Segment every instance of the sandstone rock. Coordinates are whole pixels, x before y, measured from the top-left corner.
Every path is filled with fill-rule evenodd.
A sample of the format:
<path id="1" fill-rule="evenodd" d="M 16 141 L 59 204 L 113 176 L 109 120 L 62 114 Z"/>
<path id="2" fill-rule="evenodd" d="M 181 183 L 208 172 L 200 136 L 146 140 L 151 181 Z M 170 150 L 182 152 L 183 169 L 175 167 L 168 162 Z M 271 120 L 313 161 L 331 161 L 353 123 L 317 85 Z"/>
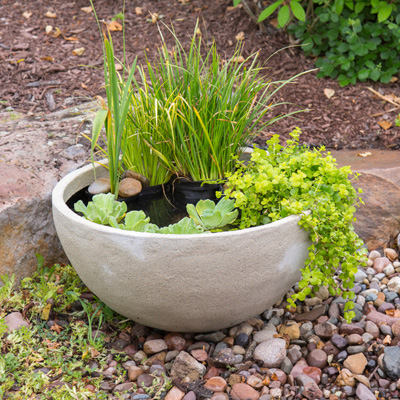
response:
<path id="1" fill-rule="evenodd" d="M 11 332 L 15 330 L 17 330 L 23 327 L 29 327 L 29 322 L 25 321 L 23 318 L 22 314 L 18 312 L 14 312 L 9 314 L 4 318 L 4 321 L 8 328 L 8 331 Z"/>
<path id="2" fill-rule="evenodd" d="M 227 387 L 227 383 L 225 379 L 221 377 L 217 376 L 209 379 L 204 385 L 205 388 L 214 392 L 223 392 L 225 391 Z"/>
<path id="3" fill-rule="evenodd" d="M 111 189 L 111 185 L 110 180 L 109 178 L 97 178 L 88 188 L 88 192 L 93 195 L 95 195 L 103 193 L 109 193 Z"/>
<path id="4" fill-rule="evenodd" d="M 326 313 L 327 309 L 327 307 L 323 305 L 324 306 L 320 306 L 314 307 L 311 311 L 304 313 L 295 315 L 294 320 L 298 322 L 309 321 L 314 321 Z"/>
<path id="5" fill-rule="evenodd" d="M 65 109 L 36 118 L 29 116 L 1 123 L 0 147 L 1 151 L 0 174 L 0 237 L 4 239 L 0 241 L 0 274 L 15 275 L 17 286 L 22 278 L 29 276 L 38 268 L 35 253 L 42 254 L 46 266 L 52 266 L 56 263 L 68 262 L 56 233 L 51 212 L 51 192 L 58 180 L 63 176 L 86 163 L 89 153 L 89 143 L 76 133 L 81 129 L 87 129 L 87 125 L 80 123 L 84 119 L 90 120 L 94 114 L 95 104 L 91 102 L 70 109 Z M 49 144 L 49 132 L 53 135 Z M 77 136 L 82 143 L 76 144 Z M 73 151 L 72 147 L 78 151 Z"/>
<path id="6" fill-rule="evenodd" d="M 367 333 L 371 334 L 374 338 L 378 338 L 379 336 L 379 329 L 377 325 L 371 321 L 366 321 L 364 329 Z"/>
<path id="7" fill-rule="evenodd" d="M 357 334 L 361 335 L 365 332 L 364 331 L 360 326 L 354 324 L 350 324 L 344 323 L 340 326 L 340 334 L 349 335 L 353 334 Z"/>
<path id="8" fill-rule="evenodd" d="M 391 261 L 393 262 L 394 261 L 397 259 L 398 259 L 398 255 L 396 251 L 394 249 L 390 248 L 386 248 L 384 251 L 385 256 Z"/>
<path id="9" fill-rule="evenodd" d="M 267 340 L 274 338 L 274 336 L 277 332 L 276 329 L 267 329 L 269 330 L 264 329 L 255 333 L 253 336 L 253 340 L 257 343 L 261 343 Z"/>
<path id="10" fill-rule="evenodd" d="M 158 353 L 168 349 L 167 345 L 163 339 L 153 339 L 155 340 L 150 340 L 145 342 L 143 346 L 143 351 L 148 355 L 150 355 Z"/>
<path id="11" fill-rule="evenodd" d="M 143 373 L 142 369 L 136 366 L 129 366 L 128 371 L 128 376 L 129 380 L 135 382 L 138 378 L 139 376 L 143 374 Z"/>
<path id="12" fill-rule="evenodd" d="M 186 345 L 186 341 L 181 335 L 173 333 L 169 333 L 164 337 L 164 341 L 165 341 L 168 347 L 168 350 L 179 351 L 181 351 L 185 349 Z"/>
<path id="13" fill-rule="evenodd" d="M 259 360 L 263 362 L 264 367 L 270 368 L 279 367 L 282 362 L 286 356 L 286 341 L 278 338 L 273 338 L 275 339 L 270 339 L 261 343 L 255 348 L 254 355 L 254 360 Z"/>
<path id="14" fill-rule="evenodd" d="M 304 387 L 303 396 L 310 400 L 319 400 L 323 395 L 322 391 L 319 388 L 315 381 L 306 375 L 300 375 L 296 377 L 296 380 L 299 385 Z"/>
<path id="15" fill-rule="evenodd" d="M 322 350 L 318 349 L 314 349 L 309 353 L 307 357 L 307 361 L 308 365 L 322 369 L 327 365 L 327 354 Z"/>
<path id="16" fill-rule="evenodd" d="M 363 374 L 365 368 L 367 364 L 367 360 L 364 355 L 365 354 L 359 353 L 357 354 L 351 355 L 345 360 L 343 364 L 345 368 L 349 369 L 352 373 L 357 374 Z"/>
<path id="17" fill-rule="evenodd" d="M 189 373 L 194 372 L 198 373 L 198 375 L 202 377 L 206 371 L 206 367 L 198 362 L 194 358 L 184 351 L 181 351 L 176 358 L 170 373 L 171 378 L 174 379 L 180 378 L 182 379 L 186 377 Z"/>
<path id="18" fill-rule="evenodd" d="M 150 182 L 148 178 L 147 178 L 141 174 L 134 171 L 128 170 L 124 171 L 124 172 L 122 176 L 122 179 L 127 178 L 131 178 L 136 180 L 140 182 L 141 183 L 143 188 L 150 186 Z"/>
<path id="19" fill-rule="evenodd" d="M 230 395 L 233 399 L 246 400 L 258 400 L 260 396 L 259 392 L 250 386 L 244 383 L 238 383 L 234 385 L 233 386 Z"/>
<path id="20" fill-rule="evenodd" d="M 379 257 L 374 260 L 373 266 L 374 270 L 378 273 L 382 273 L 385 267 L 389 265 L 390 264 L 390 260 L 386 257 Z"/>
<path id="21" fill-rule="evenodd" d="M 196 350 L 192 350 L 190 353 L 196 360 L 202 362 L 206 360 L 207 360 L 208 356 L 207 352 L 205 350 L 199 349 L 194 349 Z"/>
<path id="22" fill-rule="evenodd" d="M 300 338 L 300 330 L 298 324 L 294 321 L 289 321 L 284 325 L 282 325 L 279 331 L 280 335 L 288 335 L 291 341 L 292 340 L 296 340 Z"/>
<path id="23" fill-rule="evenodd" d="M 400 202 L 397 201 L 400 197 L 400 188 L 389 181 L 371 173 L 362 173 L 354 186 L 359 187 L 363 189 L 362 197 L 365 204 L 360 207 L 356 212 L 355 216 L 357 220 L 354 224 L 355 230 L 364 241 L 368 249 L 373 250 L 373 249 L 390 247 L 390 239 L 397 236 L 400 217 Z M 379 215 L 379 224 L 376 223 L 376 215 Z M 385 196 L 381 195 L 385 192 Z"/>
<path id="24" fill-rule="evenodd" d="M 389 280 L 388 285 L 387 283 L 388 290 L 399 294 L 400 292 L 400 277 L 398 276 L 396 276 Z"/>
<path id="25" fill-rule="evenodd" d="M 134 196 L 140 193 L 142 189 L 142 185 L 141 182 L 140 182 L 135 179 L 129 178 L 125 178 L 120 181 L 119 188 L 119 193 L 118 191 L 119 196 L 125 198 Z"/>
<path id="26" fill-rule="evenodd" d="M 129 382 L 125 382 L 127 383 L 122 383 L 115 386 L 113 390 L 113 394 L 116 393 L 124 392 L 133 389 L 133 383 Z"/>
<path id="27" fill-rule="evenodd" d="M 229 400 L 229 398 L 228 394 L 221 392 L 216 392 L 216 394 L 215 392 L 211 398 L 211 400 Z M 184 400 L 186 400 L 185 398 Z"/>
<path id="28" fill-rule="evenodd" d="M 391 316 L 383 314 L 375 310 L 371 310 L 367 315 L 367 319 L 373 322 L 378 325 L 385 324 L 391 326 L 396 322 L 400 320 L 400 318 L 391 317 Z"/>
<path id="29" fill-rule="evenodd" d="M 362 383 L 359 383 L 356 390 L 356 395 L 357 395 L 359 399 L 368 400 L 376 400 L 376 396 Z"/>
<path id="30" fill-rule="evenodd" d="M 330 339 L 333 335 L 338 333 L 340 331 L 339 330 L 336 326 L 329 322 L 325 322 L 325 323 L 315 325 L 314 330 L 315 330 L 315 334 L 318 336 L 322 339 Z"/>
<path id="31" fill-rule="evenodd" d="M 167 394 L 165 397 L 165 400 L 182 400 L 185 395 L 185 393 L 183 392 L 175 386 L 171 388 L 171 389 Z"/>

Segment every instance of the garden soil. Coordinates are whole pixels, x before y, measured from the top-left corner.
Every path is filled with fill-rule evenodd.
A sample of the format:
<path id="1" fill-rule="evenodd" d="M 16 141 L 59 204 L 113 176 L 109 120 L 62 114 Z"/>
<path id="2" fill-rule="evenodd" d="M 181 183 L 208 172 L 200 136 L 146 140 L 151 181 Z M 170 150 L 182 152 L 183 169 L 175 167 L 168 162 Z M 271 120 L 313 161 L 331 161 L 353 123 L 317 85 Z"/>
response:
<path id="1" fill-rule="evenodd" d="M 61 0 L 0 0 L 0 112 L 6 110 L 13 119 L 18 113 L 35 115 L 63 109 L 92 99 L 97 95 L 104 96 L 101 43 L 99 31 L 88 0 L 65 1 Z M 242 8 L 232 8 L 232 0 L 166 0 L 140 1 L 126 0 L 125 29 L 127 59 L 131 63 L 136 55 L 141 63 L 145 62 L 144 51 L 149 60 L 155 60 L 160 44 L 159 25 L 164 33 L 169 50 L 173 51 L 173 40 L 163 24 L 174 27 L 176 34 L 184 47 L 188 48 L 197 20 L 203 42 L 209 45 L 214 39 L 223 59 L 230 58 L 239 42 L 243 41 L 243 58 L 258 52 L 260 61 L 265 64 L 264 76 L 273 81 L 288 79 L 296 74 L 313 69 L 313 60 L 305 57 L 300 47 L 293 47 L 288 37 L 282 31 L 268 36 L 264 36 Z M 341 88 L 336 81 L 329 79 L 317 79 L 315 70 L 300 77 L 280 90 L 274 98 L 275 103 L 291 103 L 279 106 L 279 114 L 300 109 L 306 110 L 295 118 L 283 119 L 270 126 L 256 141 L 261 144 L 273 134 L 278 133 L 285 136 L 297 125 L 303 130 L 302 141 L 311 146 L 323 145 L 331 149 L 361 149 L 370 148 L 396 150 L 400 148 L 400 127 L 395 127 L 395 119 L 399 112 L 389 100 L 397 102 L 400 97 L 399 81 L 395 79 L 388 85 L 369 82 Z M 99 19 L 111 24 L 114 43 L 121 58 L 123 35 L 118 24 L 122 22 L 118 17 L 122 11 L 122 0 L 94 0 Z M 271 112 L 270 117 L 278 115 Z"/>

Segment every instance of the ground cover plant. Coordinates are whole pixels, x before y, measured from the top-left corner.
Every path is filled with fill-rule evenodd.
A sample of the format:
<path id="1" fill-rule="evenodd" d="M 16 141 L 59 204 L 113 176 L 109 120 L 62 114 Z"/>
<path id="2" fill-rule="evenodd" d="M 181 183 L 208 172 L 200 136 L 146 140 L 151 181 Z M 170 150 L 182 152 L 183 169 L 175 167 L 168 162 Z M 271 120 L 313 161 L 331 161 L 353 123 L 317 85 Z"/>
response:
<path id="1" fill-rule="evenodd" d="M 258 22 L 263 21 L 275 12 L 277 13 L 278 28 L 285 28 L 299 40 L 306 54 L 316 57 L 315 65 L 320 68 L 317 76 L 336 78 L 342 86 L 362 81 L 370 80 L 388 83 L 400 70 L 399 46 L 400 30 L 400 10 L 397 2 L 376 0 L 360 1 L 347 1 L 339 0 L 331 1 L 309 0 L 305 1 L 293 0 L 288 3 L 280 0 L 273 2 L 264 9 L 259 11 Z M 239 4 L 241 0 L 235 0 L 233 4 Z"/>

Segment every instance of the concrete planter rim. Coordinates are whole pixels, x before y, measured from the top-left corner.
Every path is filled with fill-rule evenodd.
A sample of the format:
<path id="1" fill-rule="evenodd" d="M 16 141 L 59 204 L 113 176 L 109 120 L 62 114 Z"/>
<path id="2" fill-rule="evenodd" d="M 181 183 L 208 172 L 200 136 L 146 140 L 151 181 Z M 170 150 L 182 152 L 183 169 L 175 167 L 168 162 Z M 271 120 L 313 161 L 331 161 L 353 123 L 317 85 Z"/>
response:
<path id="1" fill-rule="evenodd" d="M 204 236 L 208 237 L 211 235 L 220 237 L 245 234 L 250 230 L 252 231 L 261 230 L 273 230 L 291 220 L 299 219 L 299 215 L 291 215 L 276 221 L 270 223 L 266 225 L 261 225 L 233 231 L 228 231 L 211 233 L 189 234 L 167 234 L 144 232 L 139 232 L 123 230 L 122 229 L 118 230 L 112 227 L 95 223 L 82 217 L 77 214 L 67 206 L 66 201 L 69 199 L 64 199 L 64 192 L 68 185 L 83 173 L 93 168 L 92 164 L 89 164 L 68 174 L 59 181 L 53 190 L 52 196 L 53 202 L 57 204 L 58 210 L 66 217 L 95 231 L 102 232 L 107 232 L 111 233 L 117 231 L 119 235 L 126 236 L 142 236 L 150 238 L 158 238 L 162 236 L 167 239 L 175 240 L 200 237 L 203 238 Z M 101 161 L 98 165 L 105 164 L 105 161 Z"/>

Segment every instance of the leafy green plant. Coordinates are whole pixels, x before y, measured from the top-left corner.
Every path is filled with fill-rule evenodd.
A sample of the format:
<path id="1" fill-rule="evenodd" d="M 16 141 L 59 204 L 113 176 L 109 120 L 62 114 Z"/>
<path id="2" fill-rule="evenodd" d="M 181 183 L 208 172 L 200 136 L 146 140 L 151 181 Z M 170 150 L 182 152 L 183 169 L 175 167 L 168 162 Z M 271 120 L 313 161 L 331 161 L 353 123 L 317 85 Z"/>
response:
<path id="1" fill-rule="evenodd" d="M 167 234 L 196 234 L 204 232 L 204 230 L 200 229 L 191 218 L 185 217 L 178 222 L 174 224 L 168 225 L 167 227 L 159 228 L 156 233 Z"/>
<path id="2" fill-rule="evenodd" d="M 212 230 L 224 227 L 233 223 L 236 219 L 238 215 L 238 211 L 235 207 L 235 202 L 233 199 L 223 198 L 216 205 L 214 201 L 208 199 L 206 200 L 200 200 L 196 205 L 190 204 L 187 205 L 187 212 L 197 225 L 201 227 L 205 230 Z"/>
<path id="3" fill-rule="evenodd" d="M 299 284 L 299 291 L 293 295 L 289 302 L 291 306 L 295 306 L 294 301 L 301 300 L 319 290 L 320 286 L 327 286 L 331 294 L 342 294 L 343 298 L 354 299 L 354 293 L 350 290 L 354 285 L 354 276 L 358 266 L 365 263 L 366 258 L 362 249 L 363 242 L 354 231 L 352 223 L 354 219 L 355 206 L 363 202 L 350 182 L 356 178 L 357 174 L 352 175 L 350 167 L 337 168 L 335 161 L 329 153 L 325 156 L 321 153 L 325 148 L 311 150 L 298 144 L 300 130 L 296 129 L 291 134 L 292 139 L 287 141 L 285 147 L 279 144 L 279 135 L 275 135 L 268 142 L 268 152 L 255 147 L 248 165 L 239 164 L 237 170 L 228 177 L 224 196 L 235 200 L 235 205 L 240 211 L 240 216 L 235 223 L 240 229 L 272 222 L 293 214 L 301 214 L 300 226 L 309 232 L 312 244 L 309 248 L 309 256 L 302 271 L 302 278 Z M 345 307 L 347 320 L 349 321 L 356 315 L 351 310 L 354 304 L 349 300 Z M 340 265 L 341 271 L 338 283 L 334 278 L 334 274 Z"/>
<path id="4" fill-rule="evenodd" d="M 111 34 L 108 31 L 108 35 L 101 35 L 103 43 L 104 74 L 107 103 L 102 98 L 98 96 L 101 108 L 97 113 L 93 122 L 91 145 L 91 150 L 92 162 L 94 165 L 94 152 L 97 147 L 103 124 L 105 128 L 106 136 L 108 165 L 111 187 L 111 191 L 117 199 L 120 176 L 120 155 L 125 145 L 123 139 L 124 130 L 130 102 L 129 101 L 131 89 L 131 85 L 136 67 L 137 59 L 136 57 L 128 72 L 128 76 L 125 82 L 124 76 L 121 77 L 116 70 L 114 50 Z M 100 25 L 92 1 L 90 0 L 100 30 Z"/>
<path id="5" fill-rule="evenodd" d="M 100 194 L 93 196 L 91 203 L 90 201 L 86 207 L 81 199 L 74 204 L 74 210 L 83 214 L 84 218 L 85 218 L 93 222 L 105 225 L 110 225 L 111 223 L 110 218 L 114 218 L 118 222 L 124 217 L 127 210 L 126 202 L 119 202 L 115 200 L 114 195 L 110 194 Z"/>
<path id="6" fill-rule="evenodd" d="M 269 4 L 264 10 L 255 4 L 259 23 L 277 12 L 278 27 L 287 29 L 292 34 L 302 43 L 302 47 L 306 54 L 318 57 L 315 64 L 320 70 L 317 76 L 336 78 L 342 86 L 359 81 L 373 80 L 388 83 L 394 75 L 400 71 L 400 59 L 398 55 L 400 48 L 400 8 L 398 2 L 386 0 L 337 0 L 333 1 L 313 0 L 296 0 L 286 1 L 278 0 Z M 238 4 L 241 0 L 234 0 L 234 4 Z M 247 4 L 245 9 L 251 12 Z M 242 0 L 246 5 L 248 0 Z"/>
<path id="7" fill-rule="evenodd" d="M 175 46 L 172 54 L 168 49 L 163 36 L 158 61 L 153 64 L 147 61 L 147 74 L 140 68 L 140 81 L 135 82 L 136 91 L 132 99 L 132 118 L 128 118 L 127 131 L 134 131 L 129 136 L 134 142 L 127 145 L 123 155 L 124 163 L 128 165 L 127 154 L 132 150 L 131 165 L 141 164 L 141 155 L 137 148 L 138 140 L 149 146 L 153 154 L 166 169 L 179 176 L 184 176 L 194 180 L 222 179 L 227 171 L 232 171 L 234 167 L 232 155 L 239 155 L 244 147 L 253 140 L 256 134 L 275 120 L 263 119 L 270 110 L 279 104 L 272 104 L 271 97 L 285 84 L 295 79 L 294 77 L 284 82 L 270 82 L 261 77 L 262 67 L 258 66 L 257 53 L 245 60 L 240 54 L 240 48 L 223 64 L 214 42 L 203 57 L 201 36 L 193 35 L 189 50 L 185 51 L 173 31 L 169 31 L 175 38 Z"/>
<path id="8" fill-rule="evenodd" d="M 306 13 L 301 0 L 292 0 L 288 1 L 282 0 L 278 0 L 273 2 L 264 9 L 259 11 L 258 22 L 262 22 L 273 14 L 277 10 L 278 29 L 285 26 L 294 18 L 295 18 L 301 21 L 305 21 Z M 233 0 L 234 7 L 238 5 L 244 0 Z"/>
<path id="9" fill-rule="evenodd" d="M 135 231 L 140 232 L 155 232 L 159 228 L 154 224 L 150 224 L 150 218 L 146 216 L 143 211 L 131 211 L 126 214 L 124 221 L 124 224 L 118 224 L 117 220 L 113 217 L 110 217 L 109 221 L 111 226 L 115 228 L 119 228 L 125 230 Z"/>
<path id="10" fill-rule="evenodd" d="M 395 120 L 395 126 L 398 126 L 396 127 L 400 126 L 400 114 L 398 114 Z"/>

